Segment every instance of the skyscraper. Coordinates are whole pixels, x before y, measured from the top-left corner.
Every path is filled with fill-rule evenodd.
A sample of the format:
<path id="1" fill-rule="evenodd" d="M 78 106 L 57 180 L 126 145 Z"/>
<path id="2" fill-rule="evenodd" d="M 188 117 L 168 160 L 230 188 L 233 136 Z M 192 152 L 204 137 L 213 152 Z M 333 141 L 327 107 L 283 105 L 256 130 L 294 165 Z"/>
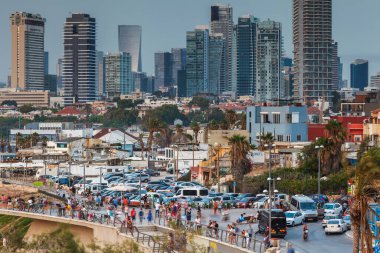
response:
<path id="1" fill-rule="evenodd" d="M 332 75 L 332 0 L 293 0 L 293 33 L 294 55 L 294 96 L 298 99 L 303 101 L 312 100 L 316 100 L 322 96 L 331 101 L 333 88 Z"/>
<path id="2" fill-rule="evenodd" d="M 12 54 L 11 76 L 11 87 L 23 90 L 44 90 L 44 33 L 45 19 L 38 14 L 34 14 L 23 12 L 15 12 L 10 16 L 11 26 L 12 47 L 11 56 Z"/>
<path id="3" fill-rule="evenodd" d="M 105 69 L 104 68 L 104 53 L 101 51 L 97 51 L 96 54 L 96 88 L 97 98 L 101 98 L 105 96 L 106 94 L 104 80 Z"/>
<path id="4" fill-rule="evenodd" d="M 217 95 L 221 94 L 221 80 L 224 80 L 225 76 L 225 66 L 224 62 L 225 58 L 225 40 L 224 35 L 215 33 L 209 36 L 208 60 L 208 74 L 209 72 L 208 81 L 208 88 L 207 92 L 212 94 Z"/>
<path id="5" fill-rule="evenodd" d="M 371 76 L 371 77 L 370 81 L 371 79 L 370 86 L 373 87 L 377 87 L 380 91 L 380 70 L 375 76 Z"/>
<path id="6" fill-rule="evenodd" d="M 137 25 L 118 25 L 118 36 L 119 52 L 126 52 L 130 54 L 132 58 L 132 72 L 142 72 L 141 48 L 142 30 L 141 26 Z"/>
<path id="7" fill-rule="evenodd" d="M 350 81 L 351 88 L 357 88 L 360 90 L 364 90 L 364 87 L 367 87 L 369 83 L 368 82 L 368 61 L 366 60 L 361 59 L 357 59 L 351 63 L 350 68 L 350 77 L 351 83 Z"/>
<path id="8" fill-rule="evenodd" d="M 62 88 L 62 84 L 63 68 L 63 59 L 61 58 L 59 58 L 56 65 L 56 69 L 57 83 L 57 91 L 61 90 Z"/>
<path id="9" fill-rule="evenodd" d="M 333 41 L 332 46 L 332 77 L 333 89 L 336 90 L 338 89 L 339 85 L 339 67 L 338 48 L 338 43 Z"/>
<path id="10" fill-rule="evenodd" d="M 44 54 L 44 74 L 45 76 L 49 74 L 49 52 L 45 51 Z"/>
<path id="11" fill-rule="evenodd" d="M 178 75 L 178 70 L 184 70 L 186 66 L 186 48 L 172 48 L 171 52 L 172 56 L 172 73 L 173 83 L 177 85 L 178 85 L 178 80 L 177 73 Z"/>
<path id="12" fill-rule="evenodd" d="M 70 104 L 74 96 L 74 102 L 81 102 L 94 101 L 96 97 L 96 21 L 89 14 L 75 13 L 72 16 L 67 18 L 64 27 L 64 48 L 63 71 L 63 84 L 64 88 L 65 104 Z"/>
<path id="13" fill-rule="evenodd" d="M 147 84 L 147 76 L 145 72 L 133 72 L 132 75 L 133 75 L 133 79 L 134 87 L 135 91 L 138 91 L 147 92 L 148 89 Z"/>
<path id="14" fill-rule="evenodd" d="M 232 91 L 232 62 L 233 54 L 232 50 L 233 42 L 233 10 L 231 6 L 219 4 L 211 5 L 211 14 L 210 31 L 211 35 L 216 34 L 223 34 L 225 41 L 225 79 L 220 79 L 220 92 L 228 91 Z"/>
<path id="15" fill-rule="evenodd" d="M 162 87 L 168 87 L 173 86 L 173 82 L 172 73 L 173 70 L 172 65 L 172 54 L 169 52 L 156 52 L 155 55 L 155 89 L 158 89 Z"/>
<path id="16" fill-rule="evenodd" d="M 282 53 L 282 32 L 281 23 L 269 20 L 265 21 L 259 22 L 257 28 L 256 63 L 256 92 L 255 97 L 257 102 L 268 102 L 274 104 L 278 104 L 280 100 L 284 98 L 284 91 L 282 83 L 282 69 L 281 65 Z"/>
<path id="17" fill-rule="evenodd" d="M 112 99 L 121 95 L 128 94 L 134 91 L 133 82 L 133 78 L 131 68 L 131 57 L 129 53 L 123 52 L 112 54 L 106 54 L 104 57 L 105 79 L 106 89 L 107 98 Z"/>
<path id="18" fill-rule="evenodd" d="M 208 92 L 208 79 L 209 75 L 208 70 L 209 31 L 207 26 L 197 26 L 194 31 L 188 31 L 186 35 L 186 53 L 187 51 L 186 60 L 186 96 L 189 97 L 197 95 L 199 93 Z"/>
<path id="19" fill-rule="evenodd" d="M 236 37 L 236 69 L 237 73 L 236 86 L 236 94 L 239 96 L 251 95 L 252 97 L 255 93 L 256 86 L 256 34 L 257 24 L 258 20 L 250 15 L 246 15 L 238 18 L 238 23 L 235 27 Z"/>

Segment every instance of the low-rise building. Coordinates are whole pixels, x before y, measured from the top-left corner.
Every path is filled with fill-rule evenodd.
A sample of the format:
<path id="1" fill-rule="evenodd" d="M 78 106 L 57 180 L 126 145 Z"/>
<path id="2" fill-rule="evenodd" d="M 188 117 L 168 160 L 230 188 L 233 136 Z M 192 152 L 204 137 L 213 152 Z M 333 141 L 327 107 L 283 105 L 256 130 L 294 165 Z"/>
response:
<path id="1" fill-rule="evenodd" d="M 380 109 L 378 109 L 371 112 L 371 117 L 364 121 L 363 126 L 363 132 L 364 138 L 368 138 L 371 146 L 375 146 L 379 144 L 380 140 L 379 138 L 380 134 Z"/>
<path id="2" fill-rule="evenodd" d="M 17 106 L 19 107 L 25 105 L 32 105 L 36 107 L 49 107 L 49 91 L 41 90 L 27 90 L 21 91 L 13 89 L 7 89 L 9 88 L 5 89 L 0 89 L 0 103 L 1 103 L 6 100 L 12 100 L 17 102 Z"/>

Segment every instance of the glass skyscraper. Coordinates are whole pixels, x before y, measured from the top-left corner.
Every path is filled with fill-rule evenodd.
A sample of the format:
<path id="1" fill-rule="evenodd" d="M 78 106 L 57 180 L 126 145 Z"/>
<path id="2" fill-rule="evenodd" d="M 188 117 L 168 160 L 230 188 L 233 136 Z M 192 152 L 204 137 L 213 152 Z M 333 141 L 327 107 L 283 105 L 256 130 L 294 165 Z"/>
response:
<path id="1" fill-rule="evenodd" d="M 172 73 L 173 70 L 172 65 L 172 54 L 169 52 L 156 52 L 155 55 L 155 85 L 156 85 L 155 89 L 158 89 L 162 87 L 168 87 L 173 86 L 173 82 Z"/>
<path id="2" fill-rule="evenodd" d="M 174 84 L 178 85 L 178 71 L 180 70 L 184 70 L 186 66 L 186 48 L 172 48 L 171 52 L 172 56 L 172 76 Z"/>
<path id="3" fill-rule="evenodd" d="M 364 90 L 364 88 L 368 86 L 369 82 L 368 81 L 368 61 L 366 60 L 361 59 L 357 59 L 351 63 L 350 68 L 351 88 L 357 88 L 360 90 Z"/>
<path id="4" fill-rule="evenodd" d="M 137 25 L 118 25 L 118 36 L 119 52 L 126 52 L 130 54 L 132 58 L 132 72 L 142 72 L 141 48 L 142 30 L 141 26 Z"/>
<path id="5" fill-rule="evenodd" d="M 223 34 L 217 34 L 215 33 L 209 37 L 208 61 L 208 71 L 209 75 L 208 80 L 208 90 L 207 92 L 212 94 L 217 95 L 221 94 L 221 82 L 225 77 L 225 66 L 224 62 L 225 58 L 225 39 Z"/>
<path id="6" fill-rule="evenodd" d="M 63 71 L 63 81 L 65 101 L 65 105 L 70 104 L 73 97 L 75 102 L 83 102 L 94 101 L 96 97 L 96 21 L 89 14 L 75 13 L 72 16 L 67 18 L 64 27 L 64 48 Z"/>

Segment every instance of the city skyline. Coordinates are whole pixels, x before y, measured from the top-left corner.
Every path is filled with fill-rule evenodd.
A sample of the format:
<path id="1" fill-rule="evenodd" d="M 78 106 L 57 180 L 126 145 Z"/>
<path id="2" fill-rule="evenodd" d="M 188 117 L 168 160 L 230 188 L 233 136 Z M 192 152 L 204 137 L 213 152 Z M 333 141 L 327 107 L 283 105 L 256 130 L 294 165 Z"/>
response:
<path id="1" fill-rule="evenodd" d="M 50 53 L 49 68 L 53 74 L 58 58 L 63 57 L 63 26 L 65 18 L 69 16 L 71 12 L 79 12 L 88 13 L 97 20 L 97 49 L 104 52 L 116 52 L 118 48 L 118 40 L 117 35 L 118 25 L 142 25 L 142 51 L 143 71 L 149 74 L 154 74 L 154 53 L 158 51 L 168 51 L 172 48 L 184 48 L 186 44 L 186 31 L 193 30 L 196 25 L 209 24 L 210 20 L 210 7 L 216 1 L 194 1 L 181 3 L 181 8 L 176 6 L 176 1 L 170 1 L 155 3 L 144 1 L 137 3 L 126 1 L 115 2 L 112 6 L 119 6 L 120 8 L 112 7 L 112 20 L 104 10 L 107 4 L 100 1 L 90 5 L 85 1 L 49 2 L 45 0 L 36 0 L 32 2 L 22 1 L 11 1 L 5 0 L 0 12 L 2 19 L 0 23 L 0 31 L 2 35 L 0 41 L 0 80 L 5 82 L 10 73 L 11 59 L 10 53 L 11 49 L 11 42 L 9 16 L 16 11 L 22 11 L 39 14 L 46 19 L 45 44 L 45 50 Z M 368 0 L 362 1 L 360 4 L 353 0 L 338 0 L 333 2 L 333 39 L 339 43 L 339 54 L 344 64 L 344 79 L 349 79 L 349 65 L 355 58 L 361 58 L 369 61 L 369 75 L 375 75 L 380 69 L 380 45 L 376 43 L 380 28 L 375 21 L 377 17 L 375 12 L 380 6 L 380 2 Z M 292 11 L 292 0 L 280 1 L 276 0 L 264 1 L 258 0 L 253 2 L 245 0 L 241 1 L 217 1 L 225 4 L 229 4 L 233 7 L 235 25 L 239 16 L 250 14 L 263 20 L 268 18 L 282 23 L 285 55 L 293 58 L 292 31 L 291 25 Z M 356 31 L 356 36 L 352 36 L 347 31 L 347 26 Z M 363 9 L 358 16 L 354 15 L 358 8 Z M 172 21 L 181 15 L 181 23 Z M 168 28 L 171 32 L 171 36 L 164 35 Z M 180 13 L 180 9 L 195 10 Z M 360 18 L 361 13 L 365 13 L 365 19 Z M 139 15 L 142 11 L 146 15 Z M 365 25 L 366 29 L 359 29 Z M 344 8 L 344 12 L 338 11 Z M 162 23 L 156 23 L 158 19 Z"/>

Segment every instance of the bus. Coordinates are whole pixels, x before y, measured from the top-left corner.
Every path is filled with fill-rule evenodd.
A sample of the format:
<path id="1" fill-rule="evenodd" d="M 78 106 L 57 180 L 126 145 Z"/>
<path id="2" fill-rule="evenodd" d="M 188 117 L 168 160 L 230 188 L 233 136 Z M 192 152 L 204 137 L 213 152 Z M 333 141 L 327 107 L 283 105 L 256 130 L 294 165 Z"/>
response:
<path id="1" fill-rule="evenodd" d="M 373 237 L 373 241 L 372 246 L 378 245 L 376 244 L 380 242 L 380 204 L 375 203 L 371 203 L 370 205 L 369 203 L 369 209 L 367 213 L 367 218 Z"/>
<path id="2" fill-rule="evenodd" d="M 285 237 L 287 233 L 286 218 L 285 213 L 280 209 L 272 209 L 271 212 L 271 237 L 274 238 L 283 238 Z M 269 216 L 270 212 L 268 209 L 264 209 L 259 211 L 259 215 L 258 218 L 259 222 L 258 226 L 259 232 L 263 233 L 267 233 L 266 232 L 269 227 Z"/>

